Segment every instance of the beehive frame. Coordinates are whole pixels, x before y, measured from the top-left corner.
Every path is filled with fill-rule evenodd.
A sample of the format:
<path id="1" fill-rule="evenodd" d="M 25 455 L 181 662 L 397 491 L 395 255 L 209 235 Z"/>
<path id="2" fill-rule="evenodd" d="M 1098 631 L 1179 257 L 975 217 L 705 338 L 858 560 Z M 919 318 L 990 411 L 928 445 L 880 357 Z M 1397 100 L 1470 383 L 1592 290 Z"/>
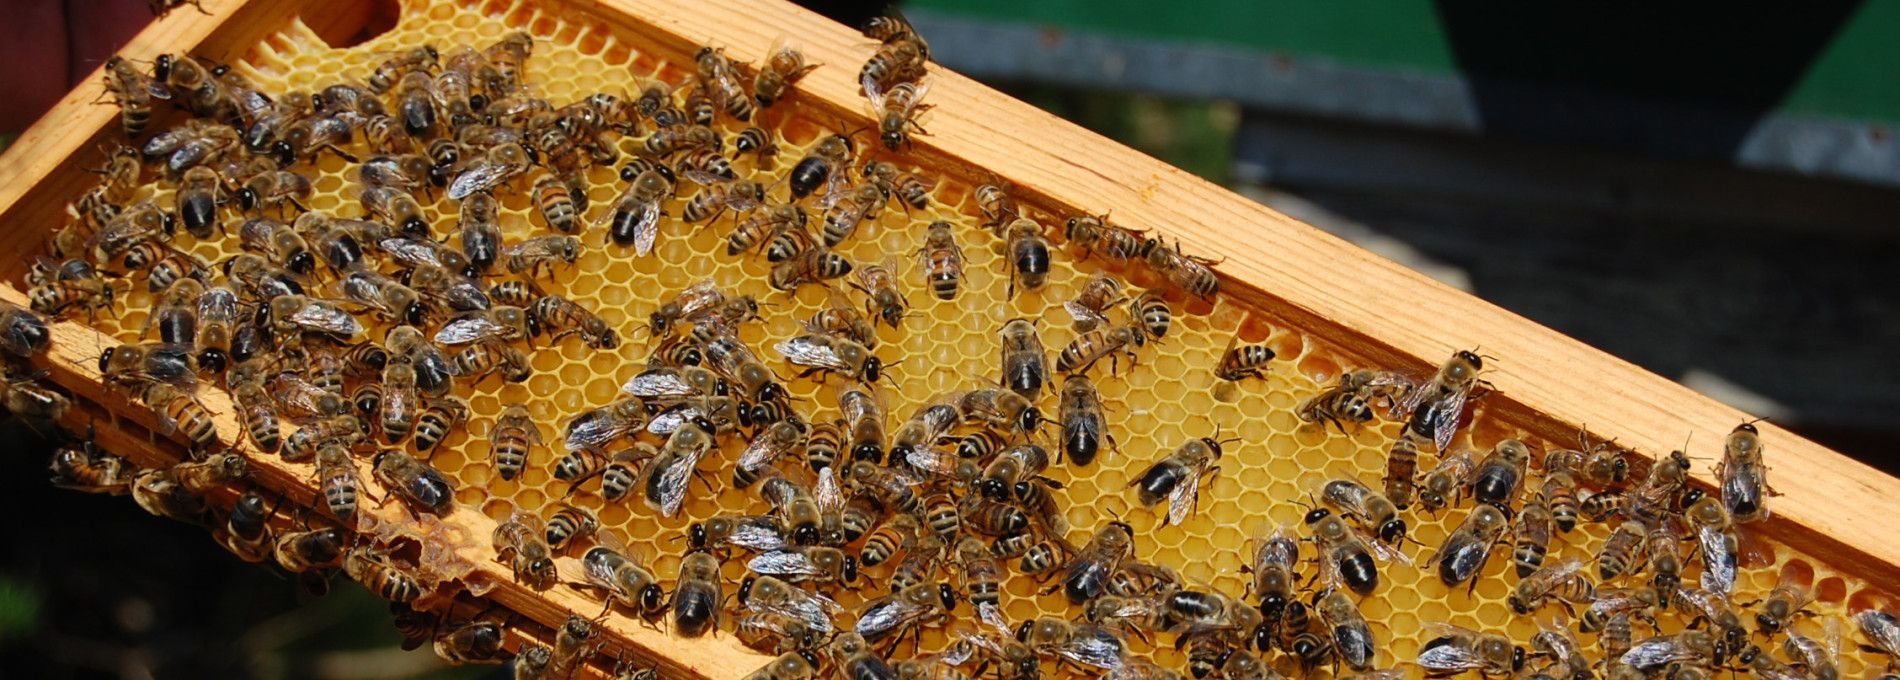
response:
<path id="1" fill-rule="evenodd" d="M 1128 224 L 1152 227 L 1192 251 L 1224 254 L 1225 296 L 1258 313 L 1259 324 L 1294 329 L 1351 361 L 1425 371 L 1453 349 L 1480 346 L 1502 360 L 1488 377 L 1499 390 L 1484 401 L 1484 421 L 1499 432 L 1517 429 L 1550 441 L 1571 441 L 1578 426 L 1649 452 L 1669 449 L 1687 433 L 1711 441 L 1747 416 L 1289 219 L 940 68 L 934 70 L 929 136 L 920 137 L 911 161 L 945 171 L 964 185 L 989 179 L 977 167 L 1014 186 L 1026 202 L 1056 214 L 1109 210 Z M 1900 548 L 1890 541 L 1898 482 L 1772 426 L 1764 427 L 1779 496 L 1765 534 L 1801 553 L 1826 556 L 1825 565 L 1892 593 L 1900 582 Z M 794 35 L 821 68 L 802 84 L 798 105 L 845 120 L 862 115 L 853 75 L 870 48 L 853 31 L 785 4 L 607 2 L 559 9 L 593 18 L 675 62 L 701 44 L 721 44 L 735 59 L 757 62 L 776 36 Z M 87 182 L 92 147 L 116 135 L 116 110 L 90 103 L 100 89 L 97 73 L 15 144 L 0 165 L 0 240 L 22 253 L 37 249 L 64 203 Z M 142 33 L 122 54 L 139 59 L 176 51 L 235 62 L 299 16 L 315 35 L 348 35 L 370 19 L 371 3 L 259 0 L 247 3 L 206 2 L 210 16 L 178 11 Z M 609 625 L 611 635 L 677 669 L 715 678 L 739 675 L 765 660 L 725 638 L 686 642 L 623 620 Z M 141 413 L 98 387 L 93 348 L 107 342 L 81 324 L 58 323 L 50 378 L 115 413 Z M 475 565 L 500 583 L 492 598 L 531 618 L 551 625 L 570 612 L 593 615 L 596 602 L 561 589 L 538 594 L 507 585 L 505 568 L 472 556 Z M 129 437 L 102 443 L 147 465 L 177 457 L 177 447 Z M 262 485 L 281 490 L 307 486 L 308 469 L 271 460 L 258 467 Z M 494 521 L 469 506 L 447 520 L 482 538 Z M 1123 457 L 1146 458 L 1166 442 L 1129 446 Z M 239 441 L 235 422 L 220 417 L 220 437 L 227 442 Z M 208 391 L 203 398 L 215 413 L 230 413 L 229 404 Z M 15 260 L 2 274 L 17 282 L 23 263 Z M 23 304 L 20 290 L 10 285 L 0 296 Z"/>

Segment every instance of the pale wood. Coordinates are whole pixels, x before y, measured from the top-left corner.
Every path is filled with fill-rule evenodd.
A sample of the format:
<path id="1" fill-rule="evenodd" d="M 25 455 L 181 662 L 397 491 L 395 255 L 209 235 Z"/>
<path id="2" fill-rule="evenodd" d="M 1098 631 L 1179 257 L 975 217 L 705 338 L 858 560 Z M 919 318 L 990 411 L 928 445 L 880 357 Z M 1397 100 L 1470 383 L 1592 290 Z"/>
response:
<path id="1" fill-rule="evenodd" d="M 1499 390 L 1484 401 L 1485 415 L 1557 441 L 1566 441 L 1585 423 L 1594 436 L 1666 452 L 1693 432 L 1698 456 L 1715 457 L 1714 442 L 1748 416 L 1667 380 L 1410 270 L 939 67 L 932 69 L 930 135 L 920 136 L 912 158 L 973 183 L 1000 178 L 1031 204 L 1056 215 L 1112 211 L 1118 221 L 1178 239 L 1188 251 L 1225 256 L 1218 268 L 1228 294 L 1369 361 L 1426 372 L 1455 350 L 1478 346 L 1497 358 L 1487 376 Z M 822 67 L 803 82 L 790 102 L 862 123 L 863 106 L 854 75 L 873 48 L 852 30 L 784 2 L 603 0 L 567 4 L 637 36 L 676 60 L 702 44 L 718 44 L 738 59 L 757 62 L 775 38 L 790 35 Z M 1900 502 L 1900 481 L 1769 424 L 1762 425 L 1774 485 L 1786 495 L 1771 500 L 1776 518 L 1762 526 L 1772 537 L 1891 590 L 1900 585 L 1900 545 L 1892 541 Z M 11 227 L 0 242 L 17 247 L 41 239 L 61 204 L 84 187 L 75 154 L 116 129 L 116 109 L 88 104 L 98 91 L 97 73 L 0 159 L 0 215 Z M 227 21 L 180 12 L 141 34 L 127 53 L 143 58 L 164 50 L 229 55 L 253 43 L 311 0 L 252 0 Z M 746 663 L 703 667 L 701 671 L 753 668 L 765 659 L 729 642 L 678 642 L 622 621 L 614 636 L 673 660 L 718 664 L 731 653 Z M 597 604 L 562 587 L 538 596 L 504 583 L 497 599 L 544 624 Z M 54 379 L 83 393 L 97 372 L 62 348 Z M 308 470 L 279 464 L 265 482 L 307 485 Z M 472 531 L 494 524 L 477 513 L 462 511 Z M 220 436 L 233 442 L 236 424 L 220 416 Z M 217 12 L 237 3 L 207 2 Z M 60 323 L 61 334 L 85 329 Z M 17 301 L 17 289 L 0 295 Z"/>
<path id="2" fill-rule="evenodd" d="M 473 507 L 459 503 L 440 522 L 462 528 L 472 539 L 455 554 L 475 567 L 466 579 L 494 586 L 483 596 L 552 630 L 572 614 L 593 620 L 601 615 L 602 605 L 597 593 L 565 585 L 583 580 L 583 569 L 577 557 L 556 557 L 562 583 L 539 593 L 514 582 L 509 566 L 496 561 L 489 539 L 497 523 Z M 614 611 L 598 621 L 615 648 L 656 663 L 672 677 L 736 678 L 752 671 L 772 659 L 743 646 L 727 632 L 697 639 L 683 639 Z M 75 321 L 51 323 L 52 347 L 38 363 L 49 379 L 69 389 L 77 399 L 97 404 L 147 430 L 159 431 L 160 423 L 151 411 L 104 387 L 96 363 L 102 348 L 117 345 L 116 341 Z M 319 502 L 313 465 L 289 462 L 256 449 L 243 435 L 228 394 L 212 385 L 200 385 L 197 399 L 213 413 L 220 445 L 245 456 L 251 464 L 251 482 L 307 508 Z M 173 437 L 157 443 L 139 434 L 105 427 L 94 434 L 100 445 L 145 467 L 166 466 L 181 460 L 183 440 Z M 372 477 L 367 460 L 358 460 L 364 491 L 358 514 L 372 521 L 399 523 L 412 522 L 410 512 L 394 499 L 381 507 L 372 499 L 388 497 L 388 491 Z M 92 416 L 83 407 L 68 416 L 65 426 L 84 432 Z M 0 299 L 23 305 L 26 301 L 15 288 L 0 286 Z M 327 512 L 311 510 L 319 516 L 328 517 Z"/>

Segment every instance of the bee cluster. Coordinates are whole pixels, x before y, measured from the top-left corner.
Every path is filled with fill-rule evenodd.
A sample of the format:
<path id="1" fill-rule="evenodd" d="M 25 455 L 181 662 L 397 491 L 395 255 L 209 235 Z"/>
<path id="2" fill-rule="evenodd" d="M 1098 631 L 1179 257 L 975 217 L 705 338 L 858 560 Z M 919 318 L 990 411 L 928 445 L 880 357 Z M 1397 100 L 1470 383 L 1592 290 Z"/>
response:
<path id="1" fill-rule="evenodd" d="M 147 69 L 122 58 L 107 62 L 107 87 L 137 148 L 116 149 L 30 276 L 32 310 L 0 308 L 8 359 L 25 362 L 48 348 L 44 316 L 88 319 L 129 343 L 99 349 L 98 367 L 108 387 L 151 409 L 191 447 L 191 461 L 147 471 L 82 442 L 54 454 L 54 482 L 91 493 L 127 493 L 153 514 L 206 525 L 234 555 L 277 565 L 318 589 L 338 570 L 391 601 L 399 631 L 454 663 L 514 663 L 516 678 L 566 678 L 598 655 L 616 658 L 597 621 L 575 616 L 515 655 L 502 648 L 508 622 L 437 558 L 369 530 L 358 498 L 389 496 L 424 524 L 472 504 L 499 521 L 487 543 L 522 588 L 578 588 L 606 609 L 690 638 L 722 631 L 776 658 L 754 677 L 1030 677 L 1069 671 L 1125 678 L 1264 678 L 1327 672 L 1398 678 L 1410 664 L 1428 674 L 1693 678 L 1736 669 L 1779 678 L 1837 678 L 1839 653 L 1793 626 L 1813 598 L 1812 584 L 1792 577 L 1748 606 L 1733 599 L 1747 565 L 1739 531 L 1768 514 L 1762 440 L 1748 423 L 1728 435 L 1712 495 L 1689 484 L 1690 459 L 1679 451 L 1641 472 L 1610 442 L 1544 450 L 1506 437 L 1480 452 L 1463 443 L 1486 357 L 1461 351 L 1426 379 L 1379 368 L 1347 370 L 1272 414 L 1229 409 L 1125 471 L 1109 467 L 1142 431 L 1116 411 L 1138 370 L 1154 373 L 1162 344 L 1206 341 L 1209 323 L 1175 310 L 1216 300 L 1220 284 L 1208 261 L 1100 215 L 1057 216 L 1019 204 L 997 183 L 970 188 L 962 205 L 946 200 L 948 181 L 902 164 L 927 108 L 929 45 L 899 18 L 877 18 L 863 32 L 879 46 L 858 72 L 878 146 L 860 149 L 855 131 L 818 131 L 795 143 L 797 81 L 818 66 L 781 43 L 756 67 L 708 46 L 670 76 L 635 82 L 629 93 L 538 90 L 529 59 L 547 44 L 519 31 L 444 51 L 413 41 L 374 58 L 361 81 L 259 86 L 256 70 L 164 55 Z M 1396 431 L 1381 480 L 1321 479 L 1301 524 L 1214 546 L 1239 571 L 1240 593 L 1193 576 L 1195 565 L 1152 558 L 1153 536 L 1208 524 L 1202 493 L 1264 462 L 1250 433 L 1269 417 L 1301 422 L 1308 438 Z M 1414 568 L 1474 595 L 1507 546 L 1518 577 L 1505 600 L 1540 627 L 1528 638 L 1429 621 L 1412 658 L 1397 659 L 1383 601 Z M 979 330 L 986 377 L 931 369 L 909 291 L 926 292 L 952 317 L 987 318 L 955 307 L 993 282 L 1024 316 Z M 1275 343 L 1242 343 L 1236 331 L 1225 348 L 1162 379 L 1204 375 L 1232 391 L 1281 380 Z M 311 464 L 316 500 L 306 509 L 251 486 L 248 455 Z M 1079 525 L 1077 479 L 1125 476 L 1117 491 L 1154 514 Z M 12 412 L 57 420 L 65 399 L 9 363 L 6 405 Z M 229 391 L 249 445 L 225 451 L 198 392 L 202 380 Z M 1900 651 L 1900 623 L 1872 607 L 1854 616 L 1865 638 L 1890 657 Z M 1613 528 L 1591 560 L 1562 556 L 1565 540 L 1600 522 Z M 1041 307 L 1061 308 L 1074 333 L 1051 357 Z M 1441 511 L 1463 517 L 1426 551 L 1414 536 Z M 928 374 L 936 387 L 917 399 L 894 374 Z M 159 101 L 184 115 L 147 136 Z M 628 290 L 652 272 L 683 285 Z M 576 564 L 581 583 L 562 582 L 561 563 Z M 1086 260 L 1101 271 L 1064 282 Z M 657 673 L 620 663 L 625 678 Z"/>

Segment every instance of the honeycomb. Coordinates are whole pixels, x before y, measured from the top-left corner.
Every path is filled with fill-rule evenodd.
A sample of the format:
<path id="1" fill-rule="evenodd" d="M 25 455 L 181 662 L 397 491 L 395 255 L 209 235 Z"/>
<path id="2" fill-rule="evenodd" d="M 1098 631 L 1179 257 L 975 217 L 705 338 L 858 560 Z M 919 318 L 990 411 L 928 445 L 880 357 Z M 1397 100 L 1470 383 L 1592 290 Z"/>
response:
<path id="1" fill-rule="evenodd" d="M 1331 478 L 1353 477 L 1377 487 L 1398 423 L 1379 423 L 1343 435 L 1299 422 L 1293 409 L 1344 370 L 1363 365 L 1349 351 L 1224 296 L 1212 304 L 1168 291 L 1176 322 L 1165 341 L 1142 350 L 1139 366 L 1095 373 L 1120 450 L 1106 451 L 1090 469 L 1052 466 L 1075 544 L 1107 521 L 1122 520 L 1133 527 L 1141 560 L 1177 567 L 1188 581 L 1238 595 L 1251 539 L 1277 526 L 1297 526 L 1304 511 L 1296 502 Z M 801 333 L 800 322 L 825 305 L 832 293 L 812 285 L 788 295 L 765 286 L 768 262 L 723 253 L 730 216 L 713 227 L 666 221 L 654 255 L 642 259 L 609 245 L 605 228 L 586 228 L 582 258 L 541 285 L 593 309 L 628 339 L 615 351 L 591 350 L 574 339 L 532 350 L 533 377 L 517 385 L 494 378 L 455 387 L 475 413 L 464 429 L 450 435 L 431 462 L 458 482 L 458 499 L 500 520 L 516 509 L 544 512 L 565 499 L 597 511 L 605 530 L 653 549 L 656 572 L 670 580 L 681 562 L 674 540 L 690 523 L 716 514 L 763 512 L 763 502 L 722 482 L 717 493 L 698 491 L 676 518 L 660 518 L 634 500 L 608 505 L 586 487 L 573 495 L 550 475 L 563 425 L 572 415 L 615 399 L 622 382 L 642 369 L 642 322 L 657 303 L 695 282 L 706 281 L 765 300 L 764 323 L 745 326 L 742 337 L 771 362 L 770 342 Z M 877 355 L 901 362 L 880 383 L 892 427 L 933 395 L 970 387 L 997 374 L 997 330 L 1012 317 L 1034 319 L 1052 353 L 1075 335 L 1062 304 L 1094 273 L 1107 272 L 1142 288 L 1169 289 L 1149 271 L 1064 253 L 1055 259 L 1046 287 L 1007 297 L 1008 262 L 999 239 L 980 227 L 966 172 L 940 176 L 928 210 L 888 209 L 838 250 L 856 263 L 894 263 L 913 309 L 899 330 L 880 326 Z M 536 2 L 406 0 L 400 23 L 387 33 L 355 47 L 331 48 L 300 22 L 260 42 L 237 67 L 267 92 L 308 89 L 339 80 L 362 80 L 386 55 L 421 43 L 488 45 L 510 30 L 527 29 L 538 39 L 523 78 L 557 106 L 597 91 L 633 93 L 653 78 L 679 83 L 689 71 L 677 55 L 644 51 L 636 38 L 586 16 Z M 1504 600 L 1513 584 L 1509 547 L 1498 548 L 1472 592 L 1448 590 L 1424 568 L 1384 563 L 1381 589 L 1360 603 L 1380 645 L 1379 667 L 1407 665 L 1416 657 L 1424 622 L 1442 621 L 1530 640 L 1537 624 L 1512 615 Z M 1162 527 L 1159 512 L 1138 505 L 1127 485 L 1150 463 L 1182 442 L 1218 432 L 1241 440 L 1228 447 L 1219 475 L 1204 485 L 1198 512 L 1183 525 Z M 1830 617 L 1874 596 L 1864 583 L 1784 547 L 1755 542 L 1737 589 L 1737 602 L 1758 597 L 1774 585 L 1782 568 L 1810 570 L 1822 598 L 1813 608 Z M 552 446 L 535 450 L 523 475 L 509 482 L 496 475 L 485 440 L 497 414 L 512 402 L 526 404 Z M 950 302 L 931 296 L 913 256 L 928 223 L 939 218 L 954 223 L 968 263 L 961 296 Z M 827 130 L 829 121 L 805 116 L 796 97 L 762 114 L 784 137 L 776 165 L 734 160 L 740 174 L 772 183 Z M 325 156 L 311 172 L 316 192 L 307 207 L 340 215 L 357 215 L 356 180 L 337 157 Z M 1210 371 L 1231 341 L 1270 345 L 1278 354 L 1268 379 L 1226 384 Z M 1057 594 L 1040 596 L 1033 580 L 1016 576 L 1005 584 L 1005 612 L 1012 621 L 1079 614 Z M 500 193 L 503 232 L 510 241 L 547 233 L 522 183 Z M 1412 535 L 1426 546 L 1406 549 L 1421 566 L 1469 509 L 1455 507 L 1435 517 L 1409 510 Z M 810 419 L 832 419 L 843 381 L 791 380 L 786 384 Z M 125 300 L 121 316 L 96 320 L 97 328 L 124 341 L 135 341 L 148 315 L 151 298 L 141 287 Z M 1610 526 L 1589 523 L 1554 539 L 1550 560 L 1592 559 Z M 624 187 L 610 167 L 590 174 L 588 220 L 603 214 Z M 1484 420 L 1482 400 L 1460 443 L 1484 448 L 1501 437 L 1520 436 L 1539 446 L 1564 445 L 1502 430 Z M 210 262 L 237 253 L 236 236 L 199 242 L 181 231 L 177 243 Z M 420 196 L 438 234 L 452 232 L 456 205 L 444 197 Z M 1185 665 L 1179 651 L 1130 640 L 1131 649 L 1174 669 Z M 1880 663 L 1849 645 L 1840 670 L 1857 678 Z M 733 440 L 700 466 L 708 470 L 730 465 L 744 444 Z M 143 196 L 169 206 L 171 186 L 161 181 Z M 880 591 L 838 594 L 849 609 Z M 734 582 L 743 575 L 743 559 L 724 565 Z M 639 139 L 622 138 L 623 157 L 631 157 Z M 1055 397 L 1045 390 L 1041 408 L 1053 415 Z M 886 566 L 869 571 L 874 584 L 889 573 Z M 689 188 L 667 208 L 677 216 Z M 728 136 L 738 130 L 722 115 L 719 124 Z"/>

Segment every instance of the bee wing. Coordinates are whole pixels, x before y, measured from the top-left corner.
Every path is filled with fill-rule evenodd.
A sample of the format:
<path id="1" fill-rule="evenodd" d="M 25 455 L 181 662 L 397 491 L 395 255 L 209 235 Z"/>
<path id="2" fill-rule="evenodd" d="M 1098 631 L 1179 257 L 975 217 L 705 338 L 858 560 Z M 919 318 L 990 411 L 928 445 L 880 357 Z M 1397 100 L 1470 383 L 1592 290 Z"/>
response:
<path id="1" fill-rule="evenodd" d="M 1361 539 L 1375 556 L 1384 561 L 1397 561 L 1409 566 L 1414 563 L 1412 558 L 1403 551 L 1360 533 Z"/>
<path id="2" fill-rule="evenodd" d="M 1070 641 L 1058 650 L 1059 655 L 1075 662 L 1103 669 L 1112 670 L 1121 667 L 1124 648 L 1121 641 L 1108 632 L 1092 626 L 1078 624 Z"/>
<path id="3" fill-rule="evenodd" d="M 702 186 L 713 186 L 719 184 L 731 182 L 735 180 L 697 168 L 685 168 L 677 173 Z"/>
<path id="4" fill-rule="evenodd" d="M 817 473 L 817 478 L 813 490 L 813 496 L 816 503 L 822 511 L 829 511 L 844 507 L 845 497 L 835 471 L 835 466 L 828 466 Z"/>
<path id="5" fill-rule="evenodd" d="M 506 164 L 492 162 L 484 159 L 474 162 L 454 179 L 448 190 L 448 197 L 455 200 L 460 200 L 472 194 L 492 189 L 518 173 L 519 168 Z"/>
<path id="6" fill-rule="evenodd" d="M 1449 447 L 1456 432 L 1458 421 L 1463 412 L 1469 392 L 1465 390 L 1459 390 L 1446 397 L 1441 405 L 1432 412 L 1430 424 L 1437 450 L 1442 451 Z"/>
<path id="7" fill-rule="evenodd" d="M 625 426 L 614 418 L 602 417 L 587 417 L 583 416 L 571 422 L 566 435 L 564 445 L 567 450 L 574 451 L 596 449 L 626 432 Z"/>
<path id="8" fill-rule="evenodd" d="M 1169 507 L 1167 519 L 1169 524 L 1180 525 L 1188 519 L 1197 503 L 1201 476 L 1197 474 L 1191 474 L 1188 478 L 1180 481 L 1170 493 L 1169 498 Z"/>
<path id="9" fill-rule="evenodd" d="M 752 195 L 739 192 L 732 192 L 726 201 L 726 205 L 734 210 L 743 211 L 748 211 L 756 209 L 766 204 L 763 201 L 759 200 Z"/>
<path id="10" fill-rule="evenodd" d="M 671 517 L 677 514 L 684 501 L 688 487 L 698 463 L 704 452 L 704 448 L 689 451 L 676 456 L 668 464 L 657 471 L 658 477 L 651 493 L 659 495 L 657 499 L 649 495 L 648 499 L 666 517 Z"/>
<path id="11" fill-rule="evenodd" d="M 762 552 L 777 551 L 783 549 L 787 544 L 782 533 L 775 531 L 769 527 L 756 524 L 746 524 L 734 530 L 728 538 L 726 543 L 754 552 Z"/>
<path id="12" fill-rule="evenodd" d="M 911 96 L 905 104 L 902 114 L 905 118 L 912 118 L 917 114 L 931 107 L 921 104 L 931 86 L 930 80 L 920 81 L 915 85 Z"/>
<path id="13" fill-rule="evenodd" d="M 1418 666 L 1429 671 L 1456 672 L 1483 667 L 1483 662 L 1470 650 L 1458 645 L 1446 644 L 1419 652 L 1417 662 Z"/>
<path id="14" fill-rule="evenodd" d="M 973 658 L 976 650 L 975 645 L 958 643 L 952 645 L 937 656 L 939 662 L 952 666 L 961 666 Z M 996 610 L 994 606 L 987 603 L 979 606 L 980 613 L 984 610 Z"/>
<path id="15" fill-rule="evenodd" d="M 878 85 L 877 80 L 869 74 L 862 74 L 860 84 L 868 100 L 872 102 L 873 111 L 881 110 L 881 103 L 883 99 L 883 93 Z"/>
<path id="16" fill-rule="evenodd" d="M 1672 637 L 1662 636 L 1641 641 L 1630 648 L 1620 659 L 1623 663 L 1639 670 L 1652 670 L 1674 662 L 1695 656 Z"/>
<path id="17" fill-rule="evenodd" d="M 298 325 L 342 336 L 354 336 L 362 332 L 362 327 L 356 319 L 345 311 L 328 305 L 318 304 L 308 304 L 293 314 L 290 319 Z"/>
<path id="18" fill-rule="evenodd" d="M 779 343 L 773 347 L 790 362 L 802 366 L 842 371 L 848 368 L 833 346 L 817 336 L 800 336 Z"/>
<path id="19" fill-rule="evenodd" d="M 761 429 L 751 440 L 738 459 L 735 464 L 739 469 L 754 473 L 770 465 L 790 449 L 775 441 L 768 430 Z"/>
<path id="20" fill-rule="evenodd" d="M 706 416 L 701 409 L 693 405 L 682 404 L 675 407 L 654 417 L 646 428 L 648 432 L 663 436 L 669 436 L 684 424 Z"/>
<path id="21" fill-rule="evenodd" d="M 992 603 L 985 602 L 977 605 L 978 619 L 984 624 L 990 626 L 1004 635 L 1012 635 L 1008 621 L 998 606 Z"/>
<path id="22" fill-rule="evenodd" d="M 912 467 L 938 477 L 953 477 L 961 459 L 955 452 L 926 447 L 915 447 L 906 454 L 906 460 Z"/>
<path id="23" fill-rule="evenodd" d="M 748 603 L 748 607 L 755 611 L 768 612 L 796 619 L 813 629 L 826 632 L 832 631 L 832 619 L 835 614 L 841 612 L 843 608 L 834 601 L 824 595 L 795 590 L 790 601 L 776 604 L 760 604 L 756 599 Z"/>
<path id="24" fill-rule="evenodd" d="M 1080 323 L 1085 322 L 1100 325 L 1107 323 L 1107 318 L 1098 311 L 1093 309 L 1074 300 L 1065 301 L 1063 305 L 1075 322 Z"/>
<path id="25" fill-rule="evenodd" d="M 1703 589 L 1726 595 L 1732 592 L 1737 574 L 1737 557 L 1729 544 L 1726 533 L 1717 528 L 1704 526 L 1697 529 L 1697 536 L 1704 568 L 1700 576 L 1700 582 Z"/>
<path id="26" fill-rule="evenodd" d="M 777 550 L 759 554 L 747 562 L 747 569 L 762 575 L 787 576 L 814 576 L 823 573 L 803 552 L 787 550 Z"/>
<path id="27" fill-rule="evenodd" d="M 694 388 L 677 371 L 667 370 L 649 370 L 632 377 L 623 385 L 622 393 L 631 396 L 646 398 L 657 398 L 684 397 L 694 394 Z"/>
<path id="28" fill-rule="evenodd" d="M 856 624 L 854 630 L 868 640 L 874 640 L 892 631 L 897 630 L 905 624 L 920 617 L 927 609 L 901 598 L 886 596 L 866 606 Z"/>
<path id="29" fill-rule="evenodd" d="M 1858 627 L 1865 637 L 1890 654 L 1900 653 L 1900 624 L 1896 624 L 1894 617 L 1878 610 L 1870 609 L 1857 613 L 1854 618 Z"/>
<path id="30" fill-rule="evenodd" d="M 651 252 L 657 237 L 660 218 L 662 214 L 661 203 L 657 201 L 651 201 L 640 205 L 634 228 L 634 247 L 636 255 L 645 256 Z"/>
<path id="31" fill-rule="evenodd" d="M 435 343 L 445 345 L 455 345 L 466 344 L 502 334 L 505 329 L 485 316 L 476 315 L 454 319 L 443 326 L 434 338 Z"/>

